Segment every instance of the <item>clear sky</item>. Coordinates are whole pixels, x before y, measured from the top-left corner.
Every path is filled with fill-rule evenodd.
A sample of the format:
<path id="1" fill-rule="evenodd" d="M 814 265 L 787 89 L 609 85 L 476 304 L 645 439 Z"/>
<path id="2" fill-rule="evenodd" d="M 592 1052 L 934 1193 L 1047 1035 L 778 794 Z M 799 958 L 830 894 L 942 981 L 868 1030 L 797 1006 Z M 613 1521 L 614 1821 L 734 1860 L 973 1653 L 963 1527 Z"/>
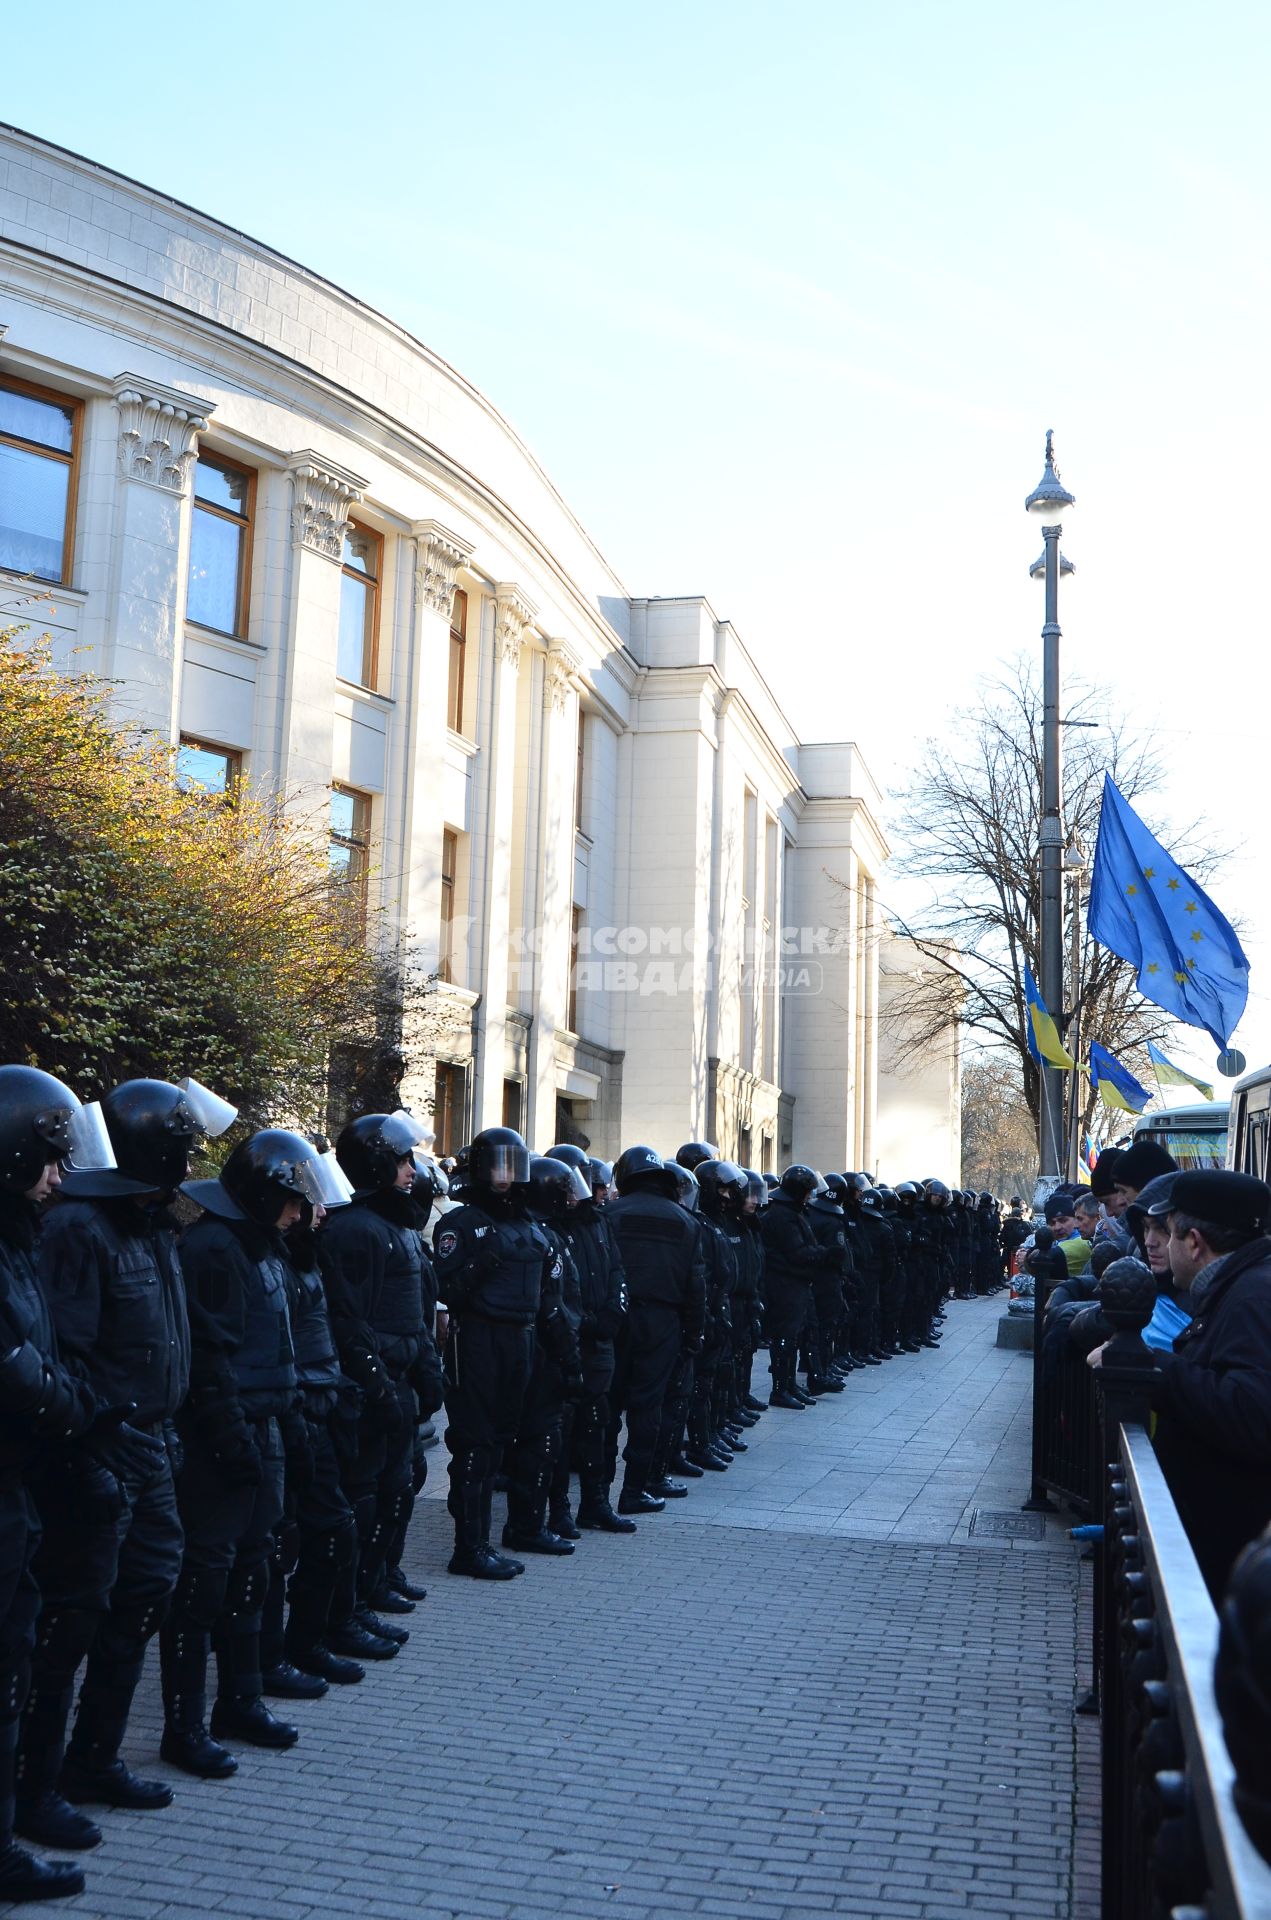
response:
<path id="1" fill-rule="evenodd" d="M 1252 0 L 1048 7 L 940 0 L 731 0 L 415 3 L 101 7 L 72 3 L 6 17 L 0 116 L 172 193 L 289 253 L 389 313 L 463 370 L 520 429 L 631 592 L 701 592 L 740 629 L 804 738 L 855 737 L 885 788 L 903 783 L 921 746 L 994 663 L 1038 642 L 1042 595 L 1026 574 L 1040 544 L 1022 512 L 1052 426 L 1063 476 L 1080 503 L 1063 542 L 1079 571 L 1061 603 L 1066 668 L 1107 685 L 1107 712 L 1159 728 L 1175 772 L 1166 807 L 1179 822 L 1202 810 L 1241 853 L 1210 885 L 1220 906 L 1245 918 L 1254 989 L 1238 1042 L 1256 1065 L 1271 1058 L 1271 722 L 1267 655 L 1268 385 L 1271 9 Z M 1213 1046 L 1200 1034 L 1182 1056 L 1211 1071 Z"/>

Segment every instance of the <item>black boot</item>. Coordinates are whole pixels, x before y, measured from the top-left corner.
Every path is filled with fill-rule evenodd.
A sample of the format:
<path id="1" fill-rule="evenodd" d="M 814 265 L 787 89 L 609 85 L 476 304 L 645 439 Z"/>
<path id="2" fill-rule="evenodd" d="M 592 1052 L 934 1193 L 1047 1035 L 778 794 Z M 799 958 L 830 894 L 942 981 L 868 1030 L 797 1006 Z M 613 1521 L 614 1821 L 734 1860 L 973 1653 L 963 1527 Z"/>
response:
<path id="1" fill-rule="evenodd" d="M 548 1524 L 551 1531 L 565 1541 L 576 1541 L 580 1536 L 568 1501 L 550 1506 Z"/>
<path id="2" fill-rule="evenodd" d="M 277 1666 L 262 1672 L 262 1692 L 270 1697 L 288 1699 L 319 1699 L 328 1691 L 327 1681 L 319 1676 L 305 1672 L 284 1659 Z"/>
<path id="3" fill-rule="evenodd" d="M 571 1556 L 575 1550 L 573 1542 L 562 1538 L 545 1525 L 532 1535 L 522 1535 L 514 1530 L 509 1522 L 504 1528 L 502 1534 L 502 1546 L 521 1552 L 547 1556 Z"/>
<path id="4" fill-rule="evenodd" d="M 358 1661 L 337 1655 L 321 1642 L 314 1642 L 306 1647 L 295 1644 L 288 1644 L 288 1661 L 303 1674 L 311 1674 L 331 1684 L 340 1685 L 357 1684 L 365 1678 L 365 1670 Z"/>
<path id="5" fill-rule="evenodd" d="M 638 1529 L 633 1521 L 618 1514 L 611 1505 L 608 1484 L 601 1484 L 583 1486 L 577 1514 L 577 1524 L 581 1529 L 633 1535 Z"/>
<path id="6" fill-rule="evenodd" d="M 365 1660 L 386 1661 L 395 1658 L 400 1650 L 396 1642 L 368 1631 L 354 1619 L 343 1626 L 331 1626 L 325 1644 L 330 1651 L 355 1663 Z"/>
<path id="7" fill-rule="evenodd" d="M 650 1514 L 663 1511 L 665 1504 L 664 1499 L 654 1495 L 641 1488 L 624 1485 L 619 1498 L 618 1511 L 619 1515 L 640 1514 Z"/>
<path id="8" fill-rule="evenodd" d="M 451 1574 L 486 1580 L 509 1580 L 524 1572 L 523 1563 L 493 1550 L 488 1541 L 489 1511 L 493 1486 L 487 1495 L 485 1484 L 478 1480 L 452 1484 L 449 1506 L 455 1522 L 455 1548 L 447 1567 Z"/>
<path id="9" fill-rule="evenodd" d="M 400 1566 L 390 1566 L 386 1572 L 386 1583 L 404 1597 L 417 1603 L 427 1598 L 427 1589 L 409 1582 Z"/>
<path id="10" fill-rule="evenodd" d="M 218 1739 L 232 1738 L 260 1748 L 283 1750 L 294 1746 L 299 1738 L 299 1729 L 278 1719 L 266 1705 L 263 1699 L 258 1696 L 254 1698 L 218 1698 L 213 1704 L 210 1727 L 212 1735 Z"/>
<path id="11" fill-rule="evenodd" d="M 415 1603 L 388 1584 L 383 1579 L 370 1596 L 370 1604 L 379 1614 L 400 1615 L 414 1614 Z"/>
<path id="12" fill-rule="evenodd" d="M 237 1772 L 238 1763 L 231 1753 L 211 1737 L 204 1723 L 205 1701 L 202 1696 L 173 1696 L 165 1699 L 165 1726 L 160 1745 L 160 1756 L 170 1764 L 195 1777 L 205 1779 L 225 1779 Z"/>
<path id="13" fill-rule="evenodd" d="M 36 1684 L 29 1695 L 22 1719 L 16 1771 L 16 1833 L 45 1847 L 86 1850 L 100 1844 L 102 1830 L 63 1798 L 59 1787 L 68 1718 L 73 1697 L 73 1685 Z M 52 1616 L 50 1641 L 63 1621 L 74 1623 L 81 1615 Z"/>
<path id="14" fill-rule="evenodd" d="M 687 1486 L 668 1478 L 650 1480 L 647 1490 L 655 1496 L 664 1499 L 677 1499 L 687 1497 L 689 1491 Z"/>
<path id="15" fill-rule="evenodd" d="M 681 1453 L 674 1459 L 671 1471 L 687 1479 L 702 1478 L 704 1470 L 689 1460 L 686 1454 Z"/>
<path id="16" fill-rule="evenodd" d="M 0 1846 L 0 1901 L 17 1903 L 70 1897 L 84 1892 L 85 1880 L 82 1869 L 70 1863 L 41 1861 L 11 1840 L 7 1845 Z"/>
<path id="17" fill-rule="evenodd" d="M 90 1655 L 75 1722 L 61 1774 L 60 1791 L 73 1804 L 100 1804 L 127 1810 L 159 1810 L 172 1804 L 173 1792 L 167 1783 L 135 1774 L 120 1757 L 132 1701 L 144 1667 L 144 1646 L 153 1629 L 153 1619 L 144 1633 L 131 1640 L 135 1650 L 131 1658 L 120 1657 L 110 1680 L 102 1677 L 99 1663 L 104 1650 L 100 1637 Z"/>
<path id="18" fill-rule="evenodd" d="M 80 1851 L 96 1847 L 104 1837 L 101 1828 L 87 1816 L 79 1812 L 55 1789 L 49 1789 L 33 1800 L 18 1799 L 14 1824 L 16 1833 L 44 1847 Z"/>

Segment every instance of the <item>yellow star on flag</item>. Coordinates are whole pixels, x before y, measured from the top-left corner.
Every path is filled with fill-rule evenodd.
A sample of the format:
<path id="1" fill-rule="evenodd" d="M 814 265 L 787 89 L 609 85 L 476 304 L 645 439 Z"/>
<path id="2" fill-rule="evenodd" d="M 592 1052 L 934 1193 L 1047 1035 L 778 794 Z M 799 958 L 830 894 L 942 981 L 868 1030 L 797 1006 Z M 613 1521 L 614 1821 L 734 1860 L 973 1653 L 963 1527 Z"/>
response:
<path id="1" fill-rule="evenodd" d="M 1202 931 L 1198 930 L 1193 931 L 1190 937 L 1193 942 L 1199 942 L 1204 938 Z"/>
<path id="2" fill-rule="evenodd" d="M 1175 891 L 1179 889 L 1180 883 L 1177 878 L 1172 878 L 1167 882 L 1168 890 Z"/>
<path id="3" fill-rule="evenodd" d="M 1159 970 L 1159 963 L 1153 962 L 1148 965 L 1147 970 L 1149 974 L 1156 974 Z"/>
<path id="4" fill-rule="evenodd" d="M 1126 886 L 1126 893 L 1131 896 L 1137 894 L 1137 888 L 1135 884 L 1132 883 Z"/>
<path id="5" fill-rule="evenodd" d="M 1190 914 L 1194 914 L 1198 910 L 1196 901 L 1189 901 L 1185 903 L 1185 911 Z"/>
<path id="6" fill-rule="evenodd" d="M 1188 958 L 1186 965 L 1189 970 L 1195 969 L 1196 963 L 1194 958 Z"/>
<path id="7" fill-rule="evenodd" d="M 1185 982 L 1186 976 L 1185 972 L 1181 971 L 1176 971 L 1174 975 L 1175 981 L 1180 984 Z"/>
<path id="8" fill-rule="evenodd" d="M 1143 869 L 1144 877 L 1149 881 L 1155 877 L 1155 869 L 1151 867 Z"/>

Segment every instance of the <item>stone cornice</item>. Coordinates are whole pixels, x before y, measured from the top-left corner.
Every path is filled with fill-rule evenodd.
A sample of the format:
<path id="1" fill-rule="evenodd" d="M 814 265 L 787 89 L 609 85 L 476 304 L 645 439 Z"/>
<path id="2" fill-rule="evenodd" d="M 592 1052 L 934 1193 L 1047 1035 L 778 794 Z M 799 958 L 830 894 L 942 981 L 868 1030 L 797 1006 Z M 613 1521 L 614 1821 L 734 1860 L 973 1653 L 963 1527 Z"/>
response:
<path id="1" fill-rule="evenodd" d="M 468 563 L 474 550 L 473 543 L 444 527 L 433 518 L 414 524 L 412 533 L 417 543 L 416 574 L 417 588 L 421 604 L 450 621 L 458 571 Z"/>
<path id="2" fill-rule="evenodd" d="M 119 465 L 124 477 L 179 496 L 185 492 L 191 466 L 197 458 L 199 434 L 207 429 L 213 403 L 128 372 L 115 377 L 113 387 L 119 414 Z"/>
<path id="3" fill-rule="evenodd" d="M 496 612 L 495 633 L 496 651 L 500 659 L 515 670 L 519 668 L 522 647 L 533 624 L 538 608 L 515 583 L 498 583 L 495 589 Z"/>
<path id="4" fill-rule="evenodd" d="M 342 556 L 343 539 L 348 526 L 349 510 L 361 500 L 367 484 L 365 480 L 310 449 L 293 454 L 287 466 L 293 480 L 292 536 L 295 543 L 339 564 Z"/>

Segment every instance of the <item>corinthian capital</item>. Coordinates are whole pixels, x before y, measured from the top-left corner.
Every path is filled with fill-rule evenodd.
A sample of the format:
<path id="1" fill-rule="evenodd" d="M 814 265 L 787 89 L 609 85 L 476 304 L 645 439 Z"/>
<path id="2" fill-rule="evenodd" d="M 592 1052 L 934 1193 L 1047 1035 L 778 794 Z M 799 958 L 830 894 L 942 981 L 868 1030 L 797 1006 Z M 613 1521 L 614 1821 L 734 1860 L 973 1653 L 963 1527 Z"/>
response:
<path id="1" fill-rule="evenodd" d="M 496 647 L 500 658 L 515 669 L 519 667 L 522 646 L 528 629 L 532 626 L 537 609 L 515 584 L 501 583 L 496 588 Z"/>
<path id="2" fill-rule="evenodd" d="M 472 543 L 443 527 L 435 519 L 417 523 L 413 530 L 418 543 L 416 569 L 417 590 L 421 604 L 448 620 L 451 616 L 457 573 L 469 560 L 474 549 Z"/>
<path id="3" fill-rule="evenodd" d="M 581 664 L 580 658 L 564 640 L 552 639 L 548 643 L 545 665 L 544 703 L 557 713 L 566 712 Z"/>
<path id="4" fill-rule="evenodd" d="M 348 525 L 348 510 L 361 500 L 366 486 L 365 480 L 310 450 L 293 455 L 289 465 L 293 486 L 292 533 L 294 542 L 338 564 L 342 556 L 343 539 Z"/>
<path id="5" fill-rule="evenodd" d="M 206 429 L 213 404 L 132 374 L 121 374 L 113 383 L 120 418 L 119 463 L 124 477 L 179 495 L 184 493 L 190 469 L 197 457 L 198 435 Z"/>

